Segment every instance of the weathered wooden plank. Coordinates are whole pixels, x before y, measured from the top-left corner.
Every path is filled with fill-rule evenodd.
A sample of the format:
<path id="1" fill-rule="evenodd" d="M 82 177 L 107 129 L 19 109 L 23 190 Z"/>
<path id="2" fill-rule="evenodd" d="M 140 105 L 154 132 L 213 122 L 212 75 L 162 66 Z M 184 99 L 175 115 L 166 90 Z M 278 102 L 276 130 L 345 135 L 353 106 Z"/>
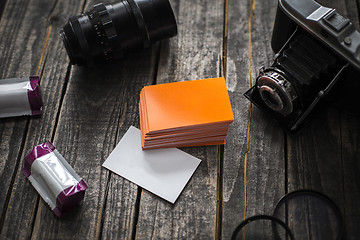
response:
<path id="1" fill-rule="evenodd" d="M 1 78 L 21 77 L 25 77 L 36 74 L 41 57 L 43 45 L 47 34 L 47 18 L 50 14 L 53 8 L 55 1 L 43 3 L 45 1 L 9 1 L 6 6 L 5 11 L 1 19 L 0 33 L 0 72 Z M 0 180 L 2 183 L 0 186 L 0 206 L 2 206 L 0 222 L 0 228 L 1 236 L 11 236 L 25 234 L 26 236 L 25 227 L 23 232 L 11 230 L 10 235 L 8 231 L 9 222 L 3 222 L 9 219 L 4 216 L 11 211 L 11 202 L 9 206 L 10 197 L 14 197 L 13 186 L 19 174 L 19 167 L 22 163 L 21 158 L 25 140 L 28 135 L 28 127 L 35 131 L 39 131 L 38 123 L 42 122 L 44 123 L 50 121 L 43 116 L 41 117 L 20 117 L 4 119 L 0 119 L 1 132 L 0 163 L 1 167 Z M 22 194 L 27 193 L 25 189 L 19 189 Z M 44 100 L 46 101 L 49 95 L 44 94 Z M 22 197 L 18 195 L 17 203 Z M 15 220 L 9 224 L 15 224 Z M 18 219 L 24 217 L 19 215 Z"/>
<path id="2" fill-rule="evenodd" d="M 8 203 L 9 194 L 11 193 L 14 175 L 17 170 L 19 164 L 19 160 L 23 143 L 24 132 L 26 132 L 26 128 L 28 123 L 26 117 L 21 117 L 16 119 L 4 119 L 0 120 L 0 136 L 1 140 L 0 145 L 0 179 L 1 183 L 0 188 L 1 193 L 0 194 L 1 217 L 0 218 L 0 231 L 3 223 L 3 217 L 5 216 Z"/>
<path id="3" fill-rule="evenodd" d="M 109 145 L 111 147 L 101 160 L 101 165 L 120 140 L 130 126 L 133 125 L 139 128 L 138 104 L 140 91 L 144 85 L 149 85 L 154 81 L 155 67 L 157 64 L 158 46 L 157 44 L 146 50 L 136 50 L 127 54 L 126 58 L 120 61 L 122 66 L 112 73 L 113 77 L 119 81 L 126 81 L 124 88 L 121 92 L 122 98 L 117 104 L 120 111 L 116 122 L 117 130 L 113 133 L 112 142 L 113 146 Z M 101 212 L 98 216 L 98 222 L 91 225 L 97 228 L 96 237 L 100 237 L 103 239 L 129 239 L 134 236 L 137 213 L 137 202 L 140 198 L 139 193 L 139 188 L 134 184 L 113 173 L 109 173 L 108 179 L 106 185 L 106 190 L 102 206 L 99 206 Z M 85 8 L 89 9 L 96 3 L 102 1 L 88 1 Z M 110 0 L 103 3 L 111 2 Z"/>
<path id="4" fill-rule="evenodd" d="M 257 214 L 271 214 L 276 202 L 284 192 L 285 173 L 284 168 L 284 133 L 277 125 L 246 100 L 243 94 L 250 86 L 250 79 L 254 85 L 257 70 L 260 66 L 270 64 L 273 54 L 270 44 L 273 22 L 276 10 L 277 1 L 229 1 L 228 14 L 227 66 L 227 79 L 229 91 L 235 117 L 235 121 L 230 127 L 228 139 L 224 152 L 223 195 L 222 239 L 229 239 L 236 226 L 247 217 Z M 251 34 L 251 43 L 249 43 L 249 34 Z M 249 20 L 251 25 L 249 32 Z M 252 2 L 254 9 L 252 13 Z"/>
<path id="5" fill-rule="evenodd" d="M 360 211 L 358 204 L 360 197 L 359 185 L 360 181 L 360 176 L 358 172 L 360 168 L 359 164 L 360 146 L 359 136 L 360 130 L 360 116 L 355 117 L 343 112 L 341 114 L 341 131 L 342 157 L 343 175 L 344 197 L 345 201 L 344 216 L 346 236 L 347 239 L 357 239 L 360 234 L 360 230 L 358 224 L 360 221 Z M 360 20 L 359 7 L 360 1 L 346 1 L 346 16 L 354 23 L 359 31 Z M 341 9 L 341 13 L 345 10 L 345 9 Z"/>
<path id="6" fill-rule="evenodd" d="M 150 85 L 153 81 L 155 68 L 158 58 L 157 59 L 158 46 L 154 45 L 149 49 L 132 54 L 128 54 L 127 60 L 124 60 L 121 74 L 114 72 L 114 76 L 119 76 L 118 81 L 126 81 L 124 88 L 121 92 L 122 98 L 117 104 L 121 110 L 121 114 L 118 118 L 118 122 L 116 122 L 117 130 L 116 135 L 111 139 L 117 144 L 131 125 L 135 126 L 139 129 L 139 120 L 138 109 L 139 93 L 144 85 Z M 128 239 L 133 238 L 134 234 L 138 208 L 137 203 L 140 197 L 140 193 L 136 185 L 121 177 L 115 174 L 111 173 L 109 178 L 108 187 L 108 191 L 105 197 L 105 207 L 103 215 L 103 222 L 101 236 L 104 239 Z M 103 160 L 109 155 L 110 151 Z"/>
<path id="7" fill-rule="evenodd" d="M 358 206 L 358 203 L 360 199 L 360 195 L 359 186 L 360 180 L 358 172 L 360 168 L 358 159 L 360 146 L 359 138 L 360 120 L 360 116 L 351 116 L 341 111 L 340 116 L 341 130 L 340 134 L 341 138 L 341 159 L 343 171 L 344 202 L 344 219 L 346 226 L 345 230 L 347 239 L 357 239 L 360 233 L 359 230 L 360 210 Z M 359 29 L 360 24 L 359 1 L 351 0 L 346 0 L 344 5 L 335 1 L 334 6 L 342 14 L 348 17 L 354 24 Z M 355 90 L 350 93 L 354 94 Z"/>
<path id="8" fill-rule="evenodd" d="M 360 211 L 359 207 L 360 193 L 360 174 L 359 176 L 360 163 L 359 159 L 360 153 L 360 141 L 359 136 L 360 130 L 359 117 L 353 117 L 346 114 L 342 113 L 341 122 L 342 161 L 343 167 L 344 183 L 344 195 L 345 201 L 344 218 L 346 226 L 346 231 L 347 239 L 357 239 L 360 234 L 359 224 L 360 220 Z"/>
<path id="9" fill-rule="evenodd" d="M 101 167 L 102 163 L 114 147 L 118 129 L 125 122 L 132 119 L 123 119 L 123 114 L 133 118 L 137 116 L 135 111 L 136 105 L 132 103 L 138 98 L 133 92 L 136 89 L 140 89 L 144 79 L 137 76 L 134 72 L 142 68 L 146 69 L 145 63 L 137 58 L 129 58 L 124 62 L 120 62 L 92 70 L 75 67 L 71 74 L 68 90 L 65 95 L 64 101 L 54 141 L 56 146 L 60 149 L 64 156 L 74 168 L 87 182 L 89 186 L 81 207 L 76 211 L 67 215 L 60 221 L 50 212 L 45 204 L 41 201 L 34 228 L 33 238 L 44 239 L 62 238 L 67 239 L 88 239 L 97 238 L 102 235 L 103 216 L 106 212 L 119 213 L 110 220 L 122 217 L 119 221 L 132 222 L 131 208 L 135 205 L 134 199 L 137 191 L 135 186 L 121 179 L 109 187 L 122 188 L 124 202 L 111 201 L 114 196 L 110 196 L 109 209 L 105 209 L 105 204 L 109 178 L 109 171 Z M 130 236 L 131 228 L 123 229 L 124 236 Z M 105 216 L 104 225 L 113 224 L 112 222 L 108 223 Z M 106 229 L 103 236 L 109 232 L 113 229 Z M 115 204 L 116 212 L 110 205 Z M 125 205 L 118 209 L 120 203 Z M 127 211 L 130 214 L 120 215 Z"/>
<path id="10" fill-rule="evenodd" d="M 341 142 L 339 124 L 341 123 L 335 118 L 339 116 L 337 109 L 330 109 L 322 114 L 317 115 L 315 119 L 297 136 L 289 136 L 288 141 L 288 192 L 300 189 L 309 189 L 318 191 L 324 193 L 334 200 L 342 211 L 343 203 L 342 169 L 341 162 Z M 313 229 L 318 227 L 314 225 Z"/>
<path id="11" fill-rule="evenodd" d="M 37 71 L 41 53 L 50 21 L 52 28 L 49 42 L 45 52 L 45 63 L 40 68 L 44 70 L 41 82 L 44 94 L 45 110 L 43 117 L 0 119 L 0 206 L 5 206 L 0 223 L 0 239 L 87 239 L 92 238 L 123 239 L 134 238 L 145 239 L 152 238 L 159 239 L 178 238 L 205 239 L 222 237 L 227 240 L 236 226 L 245 217 L 262 213 L 271 214 L 275 203 L 284 192 L 304 188 L 310 188 L 324 192 L 334 199 L 345 215 L 348 239 L 356 239 L 359 234 L 358 225 L 360 213 L 358 206 L 359 194 L 358 160 L 359 150 L 359 119 L 345 114 L 334 108 L 329 108 L 319 114 L 307 128 L 297 136 L 285 136 L 280 128 L 256 108 L 252 109 L 249 136 L 247 136 L 250 103 L 241 95 L 249 88 L 248 49 L 248 20 L 250 3 L 243 1 L 228 1 L 228 25 L 226 71 L 227 83 L 236 120 L 231 126 L 225 148 L 223 167 L 223 193 L 217 192 L 217 177 L 220 172 L 217 146 L 184 149 L 203 161 L 176 203 L 172 205 L 101 167 L 103 162 L 130 125 L 138 126 L 138 94 L 142 86 L 151 84 L 155 78 L 157 83 L 221 76 L 222 31 L 226 17 L 223 12 L 224 4 L 217 1 L 204 1 L 188 2 L 172 1 L 179 22 L 179 36 L 160 43 L 160 53 L 156 45 L 148 50 L 129 54 L 125 60 L 95 69 L 75 67 L 68 71 L 68 62 L 65 51 L 57 34 L 69 15 L 80 12 L 84 2 L 73 2 L 32 0 L 28 3 L 18 0 L 7 3 L 0 26 L 0 71 L 1 78 L 30 75 Z M 59 150 L 89 185 L 84 202 L 73 212 L 59 219 L 54 216 L 19 170 L 19 163 L 32 147 L 51 138 Z M 255 2 L 255 14 L 252 19 L 251 75 L 254 80 L 258 66 L 270 64 L 273 55 L 270 45 L 273 18 L 276 8 L 276 1 L 259 1 Z M 339 12 L 357 21 L 359 16 L 355 0 L 339 1 L 321 1 L 326 6 L 335 7 Z M 247 158 L 246 168 L 247 198 L 244 197 L 244 174 L 245 154 Z M 87 1 L 86 6 L 91 7 L 93 1 Z M 223 206 L 223 215 L 216 215 L 222 211 L 218 208 Z M 223 199 L 217 204 L 217 198 L 222 195 Z M 222 232 L 218 233 L 219 226 L 223 227 Z"/>
<path id="12" fill-rule="evenodd" d="M 346 239 L 357 239 L 360 234 L 359 224 L 360 220 L 360 210 L 359 206 L 360 194 L 360 177 L 359 173 L 360 165 L 359 166 L 360 146 L 359 136 L 360 130 L 360 116 L 352 116 L 341 111 L 340 119 L 341 129 L 340 137 L 341 135 L 341 159 L 343 170 L 344 202 L 344 218 L 346 229 Z M 342 15 L 344 14 L 354 23 L 358 30 L 360 25 L 360 16 L 359 11 L 360 1 L 345 0 L 345 4 L 346 8 L 342 7 L 340 10 Z M 354 94 L 355 90 L 350 92 Z M 336 6 L 337 8 L 344 5 Z M 357 83 L 356 87 L 360 86 Z"/>
<path id="13" fill-rule="evenodd" d="M 44 112 L 41 117 L 31 118 L 28 128 L 24 134 L 24 152 L 16 146 L 9 150 L 17 152 L 21 161 L 19 169 L 16 169 L 14 177 L 14 188 L 11 189 L 10 202 L 6 210 L 6 215 L 4 219 L 4 224 L 0 238 L 9 239 L 20 239 L 29 238 L 32 233 L 33 223 L 39 199 L 38 194 L 29 182 L 20 171 L 23 161 L 24 156 L 36 145 L 51 139 L 57 123 L 57 116 L 62 100 L 62 94 L 66 81 L 68 62 L 67 56 L 58 35 L 59 29 L 65 21 L 65 15 L 59 16 L 59 11 L 73 12 L 80 11 L 83 3 L 76 1 L 77 6 L 74 1 L 64 4 L 58 1 L 41 1 L 40 0 L 25 2 L 19 0 L 18 7 L 24 6 L 27 10 L 23 15 L 14 11 L 12 13 L 17 20 L 23 19 L 24 23 L 20 27 L 20 32 L 17 37 L 19 44 L 20 51 L 8 52 L 12 55 L 20 59 L 19 63 L 12 61 L 9 68 L 16 67 L 31 66 L 31 72 L 25 75 L 35 74 L 36 71 L 43 72 L 41 79 L 42 95 L 44 103 Z M 47 48 L 44 48 L 47 36 L 50 32 Z M 16 48 L 16 45 L 9 44 L 8 48 Z M 43 63 L 39 66 L 42 53 L 43 53 Z M 28 43 L 24 45 L 24 39 L 27 39 Z M 19 18 L 18 14 L 25 17 Z M 6 12 L 11 9 L 6 8 Z"/>
<path id="14" fill-rule="evenodd" d="M 7 4 L 7 10 L 2 17 L 0 28 L 0 57 L 0 78 L 24 77 L 36 72 L 36 63 L 32 63 L 28 61 L 31 53 L 25 49 L 34 43 L 35 38 L 41 39 L 43 36 L 40 22 L 33 30 L 34 34 L 32 38 L 25 40 L 24 37 L 25 33 L 31 34 L 28 23 L 32 17 L 28 15 L 21 19 L 15 13 L 25 15 L 29 2 L 15 1 Z M 0 119 L 0 134 L 1 138 L 0 147 L 0 180 L 2 183 L 0 186 L 0 206 L 7 207 L 6 198 L 8 194 L 9 187 L 11 186 L 13 174 L 17 167 L 19 155 L 23 141 L 23 136 L 27 126 L 27 117 L 14 118 Z M 40 56 L 41 46 L 33 51 L 39 53 L 36 55 Z M 2 224 L 0 219 L 0 230 Z M 36 37 L 36 32 L 40 35 Z M 2 210 L 2 216 L 4 214 Z"/>
<path id="15" fill-rule="evenodd" d="M 87 181 L 89 188 L 86 193 L 84 202 L 76 211 L 64 216 L 60 221 L 51 213 L 46 205 L 41 200 L 37 213 L 32 238 L 37 239 L 67 239 L 122 238 L 131 238 L 133 221 L 136 202 L 137 186 L 115 175 L 111 175 L 109 171 L 100 166 L 130 125 L 138 126 L 138 95 L 141 88 L 153 81 L 154 61 L 156 47 L 145 51 L 139 51 L 132 54 L 128 54 L 124 60 L 90 69 L 78 67 L 73 67 L 66 92 L 64 98 L 58 123 L 54 138 L 54 142 L 59 150 L 79 174 Z M 91 3 L 87 2 L 87 7 L 91 7 Z"/>
<path id="16" fill-rule="evenodd" d="M 319 113 L 311 123 L 297 136 L 289 136 L 288 147 L 288 191 L 304 188 L 317 190 L 324 193 L 334 200 L 344 215 L 346 225 L 347 239 L 356 239 L 358 236 L 358 223 L 360 212 L 354 205 L 359 200 L 358 181 L 359 183 L 358 174 L 354 171 L 356 164 L 356 154 L 360 146 L 357 140 L 359 132 L 359 122 L 350 117 L 333 107 L 328 107 Z M 335 8 L 340 14 L 349 17 L 357 26 L 359 17 L 356 1 L 326 1 L 324 0 L 319 2 L 324 6 Z M 348 143 L 351 141 L 352 145 L 349 149 Z"/>
<path id="17" fill-rule="evenodd" d="M 173 205 L 146 191 L 141 195 L 139 214 L 136 235 L 136 239 L 207 239 L 216 238 L 216 218 L 217 196 L 216 188 L 217 184 L 217 160 L 218 146 L 209 146 L 205 147 L 187 148 L 183 150 L 203 160 L 199 167 L 174 205 Z M 160 83 L 216 77 L 220 75 L 220 69 L 222 50 L 222 40 L 224 17 L 223 12 L 224 6 L 222 1 L 171 1 L 174 10 L 177 17 L 178 27 L 178 35 L 168 41 L 162 41 L 161 46 L 160 59 L 156 84 Z"/>

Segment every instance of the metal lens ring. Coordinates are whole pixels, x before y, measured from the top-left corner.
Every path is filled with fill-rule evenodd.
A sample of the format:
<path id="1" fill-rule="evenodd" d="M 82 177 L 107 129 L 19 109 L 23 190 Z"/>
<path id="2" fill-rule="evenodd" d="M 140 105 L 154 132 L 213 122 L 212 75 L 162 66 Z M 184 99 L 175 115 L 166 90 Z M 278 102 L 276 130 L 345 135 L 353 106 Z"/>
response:
<path id="1" fill-rule="evenodd" d="M 274 111 L 286 116 L 292 113 L 294 108 L 294 101 L 297 97 L 296 93 L 291 84 L 283 75 L 277 72 L 273 71 L 267 71 L 259 75 L 257 79 L 257 87 L 259 91 L 261 97 L 264 103 L 270 108 Z"/>
<path id="2" fill-rule="evenodd" d="M 254 240 L 262 239 L 273 240 L 271 239 L 278 240 L 294 240 L 293 234 L 287 225 L 282 221 L 270 215 L 256 215 L 246 219 L 237 226 L 232 235 L 231 240 L 244 239 Z"/>
<path id="3" fill-rule="evenodd" d="M 93 9 L 87 12 L 87 14 L 96 33 L 98 37 L 101 48 L 102 49 L 105 60 L 110 60 L 113 58 L 112 53 L 111 43 L 115 41 L 116 41 L 117 36 L 115 28 L 111 18 L 104 4 L 100 3 L 96 5 L 95 5 Z"/>
<path id="4" fill-rule="evenodd" d="M 344 230 L 344 225 L 342 215 L 336 204 L 327 196 L 319 192 L 311 190 L 299 190 L 289 193 L 280 199 L 275 208 L 273 216 L 287 223 L 293 234 L 296 239 L 310 239 L 329 240 L 334 239 L 339 240 L 342 238 Z"/>
<path id="5" fill-rule="evenodd" d="M 131 8 L 135 18 L 143 39 L 143 46 L 144 48 L 148 48 L 149 47 L 151 43 L 150 38 L 147 27 L 146 26 L 144 18 L 139 7 L 135 1 L 133 0 L 127 0 L 127 1 L 129 4 L 130 8 Z"/>

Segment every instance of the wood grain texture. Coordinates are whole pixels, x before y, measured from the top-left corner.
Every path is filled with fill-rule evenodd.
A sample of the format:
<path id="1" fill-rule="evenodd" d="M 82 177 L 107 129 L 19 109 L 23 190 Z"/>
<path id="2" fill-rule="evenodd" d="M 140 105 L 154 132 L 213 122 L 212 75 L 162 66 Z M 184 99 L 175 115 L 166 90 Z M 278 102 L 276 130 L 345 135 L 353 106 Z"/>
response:
<path id="1" fill-rule="evenodd" d="M 77 67 L 72 68 L 54 139 L 55 144 L 74 168 L 87 182 L 89 186 L 82 206 L 70 216 L 64 216 L 61 222 L 50 212 L 44 203 L 40 202 L 32 238 L 37 239 L 91 239 L 95 238 L 124 239 L 130 238 L 133 230 L 132 225 L 135 214 L 135 209 L 137 186 L 103 168 L 101 165 L 131 124 L 138 127 L 138 95 L 142 87 L 149 84 L 153 81 L 154 62 L 157 51 L 155 47 L 146 51 L 137 51 L 132 54 L 127 54 L 124 60 L 101 66 L 92 69 Z M 91 7 L 92 3 L 87 2 L 87 7 Z"/>
<path id="2" fill-rule="evenodd" d="M 0 74 L 2 78 L 26 77 L 36 74 L 38 65 L 41 58 L 42 46 L 45 40 L 47 30 L 48 16 L 52 13 L 53 6 L 56 1 L 10 1 L 6 6 L 0 27 L 0 52 L 2 53 L 0 57 Z M 5 220 L 12 214 L 16 215 L 16 212 L 12 212 L 12 204 L 20 205 L 18 203 L 26 191 L 19 189 L 20 197 L 18 194 L 15 202 L 9 203 L 10 197 L 13 198 L 16 194 L 13 188 L 13 184 L 17 185 L 17 179 L 23 177 L 19 170 L 22 164 L 22 160 L 24 144 L 30 131 L 37 134 L 42 133 L 47 134 L 54 125 L 48 121 L 53 117 L 47 118 L 38 117 L 25 117 L 2 119 L 0 121 L 1 129 L 0 166 L 0 179 L 2 183 L 0 186 L 0 206 L 2 206 L 2 213 L 0 223 L 0 232 L 2 228 L 2 236 L 22 236 L 18 231 L 9 231 L 8 227 L 12 225 L 15 221 L 11 223 Z M 24 220 L 29 222 L 32 216 L 28 216 Z M 51 95 L 44 94 L 45 101 Z M 44 84 L 45 87 L 47 81 L 45 79 Z M 20 215 L 18 219 L 23 218 Z M 3 227 L 3 219 L 5 222 Z"/>
<path id="3" fill-rule="evenodd" d="M 53 132 L 56 127 L 58 110 L 61 106 L 62 95 L 63 89 L 66 83 L 66 76 L 68 65 L 68 61 L 67 56 L 58 35 L 59 29 L 65 20 L 65 15 L 59 15 L 59 11 L 75 12 L 77 10 L 73 1 L 65 5 L 57 1 L 30 1 L 28 6 L 25 4 L 28 10 L 25 15 L 24 22 L 25 27 L 21 27 L 22 33 L 18 37 L 24 41 L 24 37 L 30 41 L 26 46 L 28 47 L 18 54 L 10 53 L 20 58 L 24 58 L 24 64 L 18 63 L 22 66 L 31 65 L 31 72 L 27 76 L 36 73 L 50 25 L 54 28 L 51 32 L 49 41 L 44 53 L 43 63 L 41 64 L 39 74 L 44 69 L 41 79 L 42 96 L 44 104 L 42 117 L 31 117 L 26 132 L 22 133 L 24 139 L 18 139 L 19 142 L 24 141 L 24 145 L 23 149 L 12 147 L 13 151 L 18 151 L 20 163 L 18 168 L 14 176 L 14 184 L 13 188 L 8 190 L 11 192 L 4 224 L 0 238 L 9 239 L 19 239 L 30 238 L 33 230 L 32 228 L 39 199 L 39 196 L 28 180 L 23 175 L 20 171 L 25 155 L 29 153 L 34 146 L 44 142 L 53 138 Z M 24 226 L 21 231 L 14 231 L 14 226 Z M 23 6 L 24 2 L 19 2 L 19 7 Z M 27 28 L 30 33 L 24 36 Z M 17 13 L 13 16 L 19 19 Z M 81 1 L 78 6 L 81 8 Z"/>
<path id="4" fill-rule="evenodd" d="M 277 1 L 255 1 L 255 9 L 251 21 L 251 47 L 249 43 L 249 20 L 251 1 L 229 1 L 228 14 L 227 67 L 227 83 L 235 117 L 235 121 L 230 128 L 224 151 L 223 194 L 222 239 L 229 239 L 236 226 L 247 217 L 257 214 L 271 214 L 275 204 L 284 192 L 285 175 L 284 162 L 284 133 L 275 123 L 253 106 L 250 116 L 250 102 L 242 95 L 250 86 L 250 76 L 254 85 L 259 66 L 270 64 L 273 54 L 270 47 L 270 40 Z M 251 66 L 249 70 L 249 54 L 250 52 Z M 245 200 L 245 181 L 247 195 Z M 246 142 L 249 137 L 249 146 Z M 243 176 L 246 169 L 246 178 Z M 249 127 L 249 136 L 247 133 Z"/>
<path id="5" fill-rule="evenodd" d="M 357 139 L 359 126 L 359 118 L 352 118 L 341 112 L 339 109 L 329 106 L 321 111 L 299 135 L 295 136 L 289 136 L 288 147 L 288 191 L 291 191 L 303 188 L 317 190 L 329 196 L 337 204 L 346 220 L 346 239 L 356 239 L 358 235 L 358 219 L 359 211 L 354 209 L 354 202 L 358 201 L 359 197 L 359 191 L 355 189 L 359 180 L 356 173 L 352 170 L 358 165 L 354 159 L 360 146 L 356 140 L 350 149 L 344 144 Z M 324 0 L 319 2 L 324 6 L 334 8 L 341 14 L 348 17 L 358 26 L 359 18 L 357 5 L 355 1 L 345 1 L 345 3 L 337 1 Z M 354 211 L 347 211 L 351 209 Z"/>
<path id="6" fill-rule="evenodd" d="M 329 109 L 326 113 L 320 114 L 297 136 L 289 137 L 288 146 L 288 191 L 290 192 L 295 190 L 304 189 L 316 190 L 325 194 L 335 201 L 341 210 L 344 206 L 342 181 L 343 173 L 341 162 L 341 142 L 339 125 L 340 123 L 336 118 L 339 112 L 335 109 Z M 294 232 L 298 232 L 298 229 L 294 228 Z"/>
<path id="7" fill-rule="evenodd" d="M 100 166 L 115 146 L 118 129 L 123 123 L 122 114 L 128 114 L 135 119 L 134 109 L 135 105 L 127 106 L 127 101 L 132 102 L 135 97 L 133 93 L 134 86 L 139 86 L 142 78 L 136 79 L 135 67 L 138 71 L 141 63 L 135 64 L 137 59 L 133 58 L 131 63 L 116 63 L 93 70 L 75 67 L 70 76 L 69 87 L 65 95 L 64 101 L 54 142 L 79 175 L 83 177 L 89 186 L 82 206 L 78 208 L 78 212 L 74 212 L 65 217 L 60 221 L 50 212 L 45 204 L 41 203 L 39 207 L 38 217 L 34 227 L 34 238 L 43 239 L 54 239 L 58 237 L 68 239 L 86 239 L 97 238 L 113 229 L 106 229 L 102 234 L 103 215 L 107 212 L 112 214 L 116 213 L 121 214 L 109 216 L 110 220 L 131 221 L 133 215 L 120 215 L 127 211 L 136 203 L 130 198 L 123 202 L 126 206 L 115 210 L 106 208 L 113 204 L 118 207 L 119 201 L 111 201 L 115 196 L 111 195 L 109 199 L 110 203 L 105 203 L 108 191 L 112 194 L 122 185 L 122 189 L 125 193 L 125 199 L 136 194 L 137 187 L 119 178 L 116 184 L 108 185 L 110 171 Z M 131 229 L 124 229 L 125 235 L 131 234 Z M 108 190 L 109 187 L 115 185 L 115 189 Z M 108 223 L 105 218 L 105 227 Z"/>
<path id="8" fill-rule="evenodd" d="M 339 115 L 340 135 L 336 137 L 341 137 L 341 150 L 342 178 L 344 196 L 344 210 L 343 215 L 345 223 L 345 239 L 357 239 L 360 234 L 359 224 L 360 220 L 360 208 L 357 206 L 360 199 L 360 176 L 358 172 L 360 169 L 359 161 L 360 151 L 360 143 L 359 139 L 360 127 L 360 116 L 352 116 L 341 111 Z M 340 14 L 344 15 L 349 18 L 359 31 L 360 21 L 360 13 L 359 15 L 360 1 L 348 0 L 343 5 L 337 1 L 333 1 L 329 3 L 338 10 Z M 358 83 L 355 87 L 356 88 L 360 87 Z M 354 94 L 355 90 L 350 93 Z"/>
<path id="9" fill-rule="evenodd" d="M 32 18 L 31 14 L 25 14 L 28 7 L 29 1 L 14 1 L 6 5 L 7 10 L 2 17 L 2 22 L 0 30 L 3 34 L 0 35 L 0 49 L 1 53 L 0 60 L 0 78 L 27 77 L 36 71 L 36 63 L 31 64 L 29 58 L 32 54 L 29 50 L 34 41 L 42 37 L 41 30 L 45 23 L 40 21 L 38 26 L 31 29 L 29 23 Z M 28 117 L 23 117 L 19 118 L 9 118 L 0 120 L 1 125 L 0 130 L 1 141 L 0 144 L 0 179 L 2 183 L 0 186 L 0 205 L 6 209 L 6 199 L 8 194 L 8 190 L 12 182 L 13 175 L 17 169 L 19 157 L 23 142 L 23 137 L 25 133 L 28 122 Z M 41 45 L 32 52 L 40 59 Z M 24 39 L 24 35 L 32 35 L 32 38 Z M 25 17 L 20 19 L 17 14 L 21 14 Z M 33 31 L 33 36 L 30 32 Z M 2 215 L 5 213 L 2 210 Z"/>
<path id="10" fill-rule="evenodd" d="M 91 7 L 100 0 L 67 1 L 51 0 L 15 0 L 0 2 L 0 78 L 25 77 L 36 73 L 43 52 L 43 60 L 39 68 L 44 103 L 44 114 L 40 117 L 25 117 L 0 119 L 0 239 L 229 239 L 234 229 L 245 218 L 257 214 L 271 214 L 278 199 L 287 192 L 305 188 L 321 191 L 331 197 L 341 209 L 346 221 L 346 239 L 357 239 L 359 234 L 360 209 L 358 205 L 360 197 L 359 161 L 360 141 L 359 137 L 360 125 L 359 117 L 349 116 L 333 106 L 323 109 L 303 131 L 295 136 L 286 135 L 278 125 L 254 106 L 250 115 L 250 103 L 242 95 L 250 86 L 250 76 L 254 85 L 258 67 L 271 64 L 273 55 L 270 42 L 277 1 L 255 0 L 255 9 L 251 21 L 251 32 L 248 27 L 251 1 L 239 0 L 200 0 L 190 1 L 170 0 L 176 15 L 178 24 L 178 35 L 144 50 L 129 52 L 123 60 L 89 69 L 71 65 L 58 33 L 69 17 Z M 225 74 L 235 119 L 230 128 L 226 144 L 223 149 L 217 146 L 194 147 L 181 149 L 201 159 L 201 163 L 175 204 L 169 203 L 102 167 L 102 164 L 130 126 L 139 127 L 138 103 L 140 90 L 146 85 L 224 76 Z M 59 219 L 52 212 L 21 172 L 23 158 L 34 146 L 51 139 L 59 151 L 76 171 L 89 185 L 84 201 L 70 213 Z M 347 16 L 359 27 L 359 0 L 320 0 L 324 6 L 336 8 L 340 14 Z M 244 178 L 246 168 L 247 195 L 245 199 Z M 42 48 L 50 30 L 50 35 L 46 48 Z M 249 47 L 251 63 L 249 71 Z M 248 40 L 251 33 L 251 47 Z"/>
<path id="11" fill-rule="evenodd" d="M 121 62 L 124 64 L 117 75 L 122 76 L 116 80 L 124 79 L 127 83 L 122 90 L 118 92 L 122 95 L 121 99 L 113 103 L 121 109 L 121 115 L 118 116 L 117 131 L 113 138 L 117 144 L 131 125 L 139 128 L 139 119 L 138 110 L 139 94 L 142 88 L 146 85 L 150 85 L 153 81 L 154 74 L 157 58 L 158 46 L 154 45 L 149 49 L 135 53 L 129 53 L 127 58 Z M 134 234 L 138 207 L 137 202 L 140 198 L 137 186 L 129 181 L 115 174 L 111 173 L 108 185 L 108 192 L 106 198 L 106 202 L 103 217 L 103 223 L 101 237 L 104 239 L 130 239 Z"/>
<path id="12" fill-rule="evenodd" d="M 215 229 L 217 196 L 216 188 L 217 180 L 217 146 L 206 146 L 208 147 L 185 148 L 186 152 L 201 159 L 201 163 L 174 205 L 167 202 L 146 191 L 142 192 L 136 234 L 136 239 L 212 239 L 216 237 Z M 223 44 L 222 39 L 223 32 L 224 8 L 222 1 L 211 1 L 197 0 L 195 1 L 171 1 L 178 23 L 178 35 L 170 40 L 162 41 L 156 83 L 162 83 L 216 77 L 220 75 L 219 71 Z"/>
<path id="13" fill-rule="evenodd" d="M 360 153 L 360 143 L 359 134 L 360 130 L 359 117 L 354 117 L 347 115 L 349 114 L 342 113 L 341 120 L 341 131 L 342 153 L 343 174 L 344 196 L 345 201 L 344 204 L 344 218 L 346 226 L 346 233 L 347 239 L 357 239 L 360 234 L 359 224 L 360 220 L 360 211 L 359 207 L 360 193 L 360 174 L 359 176 L 360 163 L 359 159 Z"/>
<path id="14" fill-rule="evenodd" d="M 83 204 L 78 210 L 70 215 L 66 216 L 60 221 L 49 211 L 47 206 L 42 201 L 39 207 L 33 235 L 33 239 L 54 239 L 58 238 L 71 239 L 89 239 L 103 237 L 111 237 L 128 238 L 132 233 L 131 223 L 134 216 L 133 211 L 135 204 L 137 190 L 136 186 L 114 175 L 109 185 L 110 172 L 101 166 L 103 162 L 110 153 L 118 140 L 116 134 L 124 133 L 130 124 L 136 125 L 138 119 L 137 106 L 134 102 L 138 101 L 138 93 L 142 86 L 148 84 L 149 72 L 152 66 L 151 51 L 128 56 L 126 60 L 113 63 L 94 69 L 75 67 L 71 72 L 68 89 L 65 94 L 54 142 L 64 156 L 77 172 L 89 185 Z M 122 232 L 113 233 L 123 225 Z M 125 193 L 119 195 L 120 191 Z"/>

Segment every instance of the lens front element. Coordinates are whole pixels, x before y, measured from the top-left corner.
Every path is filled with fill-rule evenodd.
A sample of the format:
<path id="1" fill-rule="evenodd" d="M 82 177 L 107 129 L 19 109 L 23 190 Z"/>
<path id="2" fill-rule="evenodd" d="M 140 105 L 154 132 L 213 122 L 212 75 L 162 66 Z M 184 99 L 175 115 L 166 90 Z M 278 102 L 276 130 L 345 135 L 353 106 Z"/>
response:
<path id="1" fill-rule="evenodd" d="M 285 80 L 287 79 L 279 73 L 274 71 L 267 71 L 259 76 L 257 80 L 257 86 L 261 97 L 264 103 L 272 110 L 285 116 L 286 116 L 292 113 L 294 108 L 294 102 L 297 96 L 289 81 Z"/>

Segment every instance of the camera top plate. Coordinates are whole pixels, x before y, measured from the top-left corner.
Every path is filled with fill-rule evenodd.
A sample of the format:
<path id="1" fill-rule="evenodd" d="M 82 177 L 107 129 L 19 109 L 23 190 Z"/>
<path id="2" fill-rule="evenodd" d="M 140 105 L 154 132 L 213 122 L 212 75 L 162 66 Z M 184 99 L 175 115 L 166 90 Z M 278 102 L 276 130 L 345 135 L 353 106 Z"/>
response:
<path id="1" fill-rule="evenodd" d="M 321 5 L 313 0 L 279 0 L 279 5 L 286 15 L 295 22 L 330 48 L 338 55 L 347 61 L 357 69 L 360 70 L 360 34 L 350 20 L 342 16 L 333 9 L 325 7 Z"/>

